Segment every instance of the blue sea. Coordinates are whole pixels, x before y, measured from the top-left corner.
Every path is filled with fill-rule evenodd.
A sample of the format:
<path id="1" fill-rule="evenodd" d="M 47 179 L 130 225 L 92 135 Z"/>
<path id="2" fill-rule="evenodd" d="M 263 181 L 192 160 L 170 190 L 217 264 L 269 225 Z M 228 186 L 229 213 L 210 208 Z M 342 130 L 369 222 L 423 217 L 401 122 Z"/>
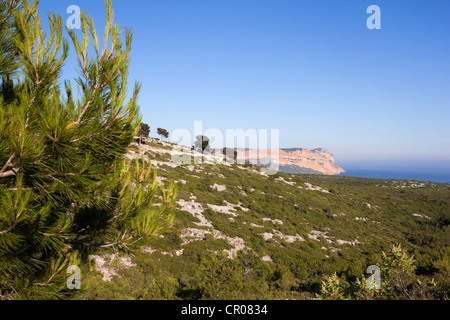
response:
<path id="1" fill-rule="evenodd" d="M 450 183 L 450 161 L 409 161 L 345 161 L 337 162 L 346 172 L 339 175 L 341 176 L 345 176 L 380 179 L 389 179 L 410 180 L 425 181 L 441 183 Z"/>

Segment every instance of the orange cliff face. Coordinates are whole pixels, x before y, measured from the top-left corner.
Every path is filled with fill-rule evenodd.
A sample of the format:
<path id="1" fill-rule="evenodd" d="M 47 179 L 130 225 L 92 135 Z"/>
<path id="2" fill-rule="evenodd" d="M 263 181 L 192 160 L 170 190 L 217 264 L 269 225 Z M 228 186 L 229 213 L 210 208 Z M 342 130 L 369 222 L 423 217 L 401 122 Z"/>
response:
<path id="1" fill-rule="evenodd" d="M 312 150 L 301 148 L 296 148 L 296 149 L 256 150 L 238 151 L 238 159 L 246 161 L 255 160 L 260 160 L 269 158 L 274 162 L 280 164 L 280 171 L 283 171 L 284 166 L 304 168 L 316 171 L 325 175 L 337 175 L 345 171 L 335 163 L 334 156 L 326 150 L 321 148 Z"/>

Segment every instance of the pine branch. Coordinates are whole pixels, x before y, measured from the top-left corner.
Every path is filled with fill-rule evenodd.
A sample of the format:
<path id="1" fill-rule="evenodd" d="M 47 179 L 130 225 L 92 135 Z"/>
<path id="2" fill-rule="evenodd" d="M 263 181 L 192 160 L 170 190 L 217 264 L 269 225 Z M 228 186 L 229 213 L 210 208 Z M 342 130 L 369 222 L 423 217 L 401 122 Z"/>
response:
<path id="1" fill-rule="evenodd" d="M 69 244 L 81 245 L 87 247 L 105 248 L 118 247 L 122 246 L 125 244 L 122 242 L 115 242 L 111 243 L 99 242 L 93 242 L 78 240 L 74 240 L 69 242 L 71 243 Z"/>
<path id="2" fill-rule="evenodd" d="M 78 142 L 82 140 L 89 139 L 91 138 L 102 134 L 111 128 L 114 123 L 114 122 L 110 124 L 102 130 L 91 134 L 80 137 L 75 139 L 69 140 L 70 143 L 73 143 Z"/>
<path id="3" fill-rule="evenodd" d="M 55 276 L 60 272 L 56 271 L 55 271 L 48 280 L 44 283 L 33 283 L 33 285 L 40 286 L 48 286 L 56 284 L 54 283 L 50 283 L 50 281 L 52 281 Z"/>
<path id="4" fill-rule="evenodd" d="M 10 170 L 2 173 L 0 173 L 0 178 L 4 178 L 13 176 L 17 175 L 17 172 L 21 169 L 17 168 L 14 168 Z"/>
<path id="5" fill-rule="evenodd" d="M 14 159 L 15 155 L 16 154 L 12 154 L 5 164 L 0 171 L 0 175 L 5 172 L 8 167 L 13 167 L 12 160 Z"/>
<path id="6" fill-rule="evenodd" d="M 0 235 L 10 232 L 13 228 L 15 226 L 10 226 L 9 228 L 4 230 L 0 231 Z"/>
<path id="7" fill-rule="evenodd" d="M 1 21 L 0 19 L 0 24 L 4 24 L 12 15 L 13 12 L 20 7 L 22 1 L 20 0 L 10 0 L 8 6 L 9 7 L 7 13 L 3 19 Z M 14 3 L 17 2 L 16 4 Z"/>
<path id="8" fill-rule="evenodd" d="M 88 100 L 82 110 L 76 122 L 75 121 L 75 126 L 78 126 L 82 121 L 82 119 L 87 110 L 94 100 L 95 99 L 95 95 L 100 88 L 102 88 L 102 85 L 104 84 L 100 84 L 101 71 L 99 70 L 98 69 L 98 74 L 96 80 L 96 82 L 94 86 L 91 99 Z"/>

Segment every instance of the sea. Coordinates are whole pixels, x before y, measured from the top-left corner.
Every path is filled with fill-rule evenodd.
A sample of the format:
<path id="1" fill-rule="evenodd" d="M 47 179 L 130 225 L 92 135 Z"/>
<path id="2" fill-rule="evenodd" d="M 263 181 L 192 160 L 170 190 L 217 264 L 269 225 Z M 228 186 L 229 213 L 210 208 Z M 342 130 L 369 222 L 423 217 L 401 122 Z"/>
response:
<path id="1" fill-rule="evenodd" d="M 383 179 L 412 180 L 440 183 L 446 183 L 450 184 L 450 161 L 423 161 L 401 160 L 391 161 L 393 160 L 382 160 L 378 161 L 343 161 L 337 162 L 346 172 L 339 175 L 341 176 L 360 177 L 364 178 Z"/>

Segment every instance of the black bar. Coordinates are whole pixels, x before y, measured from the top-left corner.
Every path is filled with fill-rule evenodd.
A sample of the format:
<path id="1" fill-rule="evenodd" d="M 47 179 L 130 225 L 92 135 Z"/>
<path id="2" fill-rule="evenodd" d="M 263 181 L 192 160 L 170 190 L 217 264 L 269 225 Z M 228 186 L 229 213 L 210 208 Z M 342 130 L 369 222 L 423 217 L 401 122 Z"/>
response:
<path id="1" fill-rule="evenodd" d="M 253 301 L 227 300 L 212 301 L 208 300 L 203 301 L 0 301 L 0 309 L 4 312 L 11 311 L 14 316 L 25 315 L 51 315 L 56 317 L 75 316 L 82 318 L 98 316 L 104 319 L 108 316 L 116 316 L 127 317 L 122 320 L 140 319 L 146 320 L 157 319 L 165 320 L 174 319 L 305 319 L 314 315 L 321 319 L 339 316 L 362 319 L 368 316 L 373 316 L 382 318 L 387 317 L 399 316 L 403 319 L 426 312 L 436 315 L 441 311 L 446 312 L 450 306 L 449 301 L 328 301 L 318 300 L 296 301 L 292 300 L 282 301 L 273 301 L 257 300 Z"/>

